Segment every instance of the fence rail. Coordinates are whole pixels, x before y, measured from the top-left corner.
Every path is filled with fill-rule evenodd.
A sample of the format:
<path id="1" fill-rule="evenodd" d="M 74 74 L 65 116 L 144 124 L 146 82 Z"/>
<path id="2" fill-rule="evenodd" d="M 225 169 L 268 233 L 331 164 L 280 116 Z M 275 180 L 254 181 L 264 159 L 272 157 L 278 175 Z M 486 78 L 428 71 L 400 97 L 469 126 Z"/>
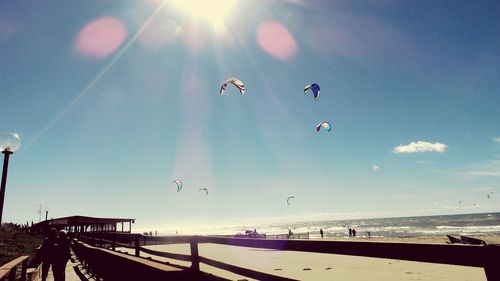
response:
<path id="1" fill-rule="evenodd" d="M 0 280 L 7 280 L 12 281 L 16 280 L 16 276 L 17 270 L 19 265 L 21 265 L 21 271 L 20 276 L 18 280 L 25 281 L 27 273 L 28 261 L 29 256 L 21 256 L 7 263 L 0 267 Z"/>
<path id="2" fill-rule="evenodd" d="M 296 251 L 369 257 L 454 265 L 477 267 L 483 267 L 488 281 L 500 280 L 500 268 L 498 264 L 500 257 L 500 245 L 473 245 L 441 244 L 427 244 L 384 242 L 344 241 L 305 240 L 273 239 L 258 239 L 223 237 L 197 236 L 144 236 L 139 234 L 115 235 L 108 233 L 86 233 L 84 237 L 79 237 L 82 241 L 96 245 L 103 245 L 114 250 L 116 245 L 125 246 L 135 249 L 135 256 L 140 256 L 141 251 L 154 255 L 173 259 L 191 262 L 191 270 L 198 271 L 200 262 L 221 269 L 252 278 L 264 280 L 270 279 L 281 280 L 292 280 L 248 269 L 199 256 L 197 244 L 204 243 L 288 251 Z M 191 250 L 191 255 L 184 255 L 152 250 L 140 246 L 152 244 L 190 244 Z M 119 238 L 122 243 L 118 244 L 114 239 Z"/>

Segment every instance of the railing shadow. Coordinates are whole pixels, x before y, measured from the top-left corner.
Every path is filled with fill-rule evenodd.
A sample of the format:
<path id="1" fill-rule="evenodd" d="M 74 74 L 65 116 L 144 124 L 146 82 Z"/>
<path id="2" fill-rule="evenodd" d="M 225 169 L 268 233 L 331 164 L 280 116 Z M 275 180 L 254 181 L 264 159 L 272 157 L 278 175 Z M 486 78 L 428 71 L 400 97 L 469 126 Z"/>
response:
<path id="1" fill-rule="evenodd" d="M 382 242 L 348 241 L 301 240 L 269 239 L 257 239 L 222 237 L 196 236 L 146 236 L 138 234 L 86 233 L 84 236 L 80 235 L 75 238 L 89 244 L 114 250 L 118 247 L 133 249 L 135 256 L 140 257 L 140 252 L 181 261 L 191 262 L 191 270 L 195 272 L 199 271 L 199 264 L 202 263 L 237 274 L 260 280 L 293 280 L 248 269 L 199 256 L 198 247 L 199 243 L 205 243 L 287 251 L 296 251 L 316 253 L 333 254 L 402 260 L 474 267 L 483 267 L 488 281 L 500 280 L 500 268 L 498 264 L 500 257 L 500 246 L 494 245 L 468 245 L 446 244 L 429 244 Z M 143 246 L 161 244 L 190 244 L 191 255 L 171 253 L 144 248 Z"/>

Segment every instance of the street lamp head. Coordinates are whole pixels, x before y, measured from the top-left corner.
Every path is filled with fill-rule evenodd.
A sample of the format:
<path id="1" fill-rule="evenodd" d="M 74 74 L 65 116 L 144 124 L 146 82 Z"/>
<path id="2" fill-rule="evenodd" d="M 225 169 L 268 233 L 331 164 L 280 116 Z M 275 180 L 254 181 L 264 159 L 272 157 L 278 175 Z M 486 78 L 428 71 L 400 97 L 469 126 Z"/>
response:
<path id="1" fill-rule="evenodd" d="M 0 151 L 4 152 L 8 152 L 12 153 L 18 151 L 21 145 L 21 141 L 19 135 L 15 133 L 3 133 L 1 134 L 0 135 Z"/>

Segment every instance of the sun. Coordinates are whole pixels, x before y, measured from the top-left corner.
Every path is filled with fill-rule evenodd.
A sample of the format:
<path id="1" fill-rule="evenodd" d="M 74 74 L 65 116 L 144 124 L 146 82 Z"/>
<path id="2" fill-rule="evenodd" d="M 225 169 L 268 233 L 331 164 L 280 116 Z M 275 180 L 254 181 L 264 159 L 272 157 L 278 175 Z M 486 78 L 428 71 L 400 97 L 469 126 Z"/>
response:
<path id="1" fill-rule="evenodd" d="M 227 17 L 230 13 L 232 9 L 236 4 L 237 0 L 174 0 L 171 2 L 175 8 L 190 15 L 196 19 L 203 20 L 210 24 L 215 31 L 219 31 L 225 28 L 225 21 Z"/>

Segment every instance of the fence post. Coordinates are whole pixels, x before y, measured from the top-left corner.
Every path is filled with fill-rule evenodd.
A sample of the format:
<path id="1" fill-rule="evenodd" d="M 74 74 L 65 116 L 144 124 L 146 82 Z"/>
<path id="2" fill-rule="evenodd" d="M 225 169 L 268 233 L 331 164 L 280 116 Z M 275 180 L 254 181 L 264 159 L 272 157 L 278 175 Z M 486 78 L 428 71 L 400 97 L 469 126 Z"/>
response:
<path id="1" fill-rule="evenodd" d="M 140 255 L 140 234 L 136 234 L 138 235 L 135 235 L 135 256 L 139 257 Z"/>
<path id="2" fill-rule="evenodd" d="M 28 263 L 28 259 L 25 259 L 22 264 L 21 273 L 21 275 L 19 281 L 26 281 L 27 271 Z"/>
<path id="3" fill-rule="evenodd" d="M 113 251 L 115 251 L 116 245 L 115 240 L 116 242 L 116 234 L 112 234 L 111 241 L 112 239 L 112 243 L 111 246 Z"/>
<path id="4" fill-rule="evenodd" d="M 195 235 L 190 241 L 191 256 L 192 262 L 191 268 L 192 270 L 197 272 L 200 270 L 199 267 L 199 256 L 197 238 Z"/>
<path id="5" fill-rule="evenodd" d="M 15 266 L 13 266 L 10 270 L 8 277 L 8 280 L 11 281 L 15 281 L 16 273 L 17 269 L 17 265 Z"/>
<path id="6" fill-rule="evenodd" d="M 492 245 L 485 245 L 481 247 L 481 254 L 483 262 L 484 271 L 488 281 L 500 280 L 500 268 L 498 262 L 500 259 L 500 246 Z"/>

